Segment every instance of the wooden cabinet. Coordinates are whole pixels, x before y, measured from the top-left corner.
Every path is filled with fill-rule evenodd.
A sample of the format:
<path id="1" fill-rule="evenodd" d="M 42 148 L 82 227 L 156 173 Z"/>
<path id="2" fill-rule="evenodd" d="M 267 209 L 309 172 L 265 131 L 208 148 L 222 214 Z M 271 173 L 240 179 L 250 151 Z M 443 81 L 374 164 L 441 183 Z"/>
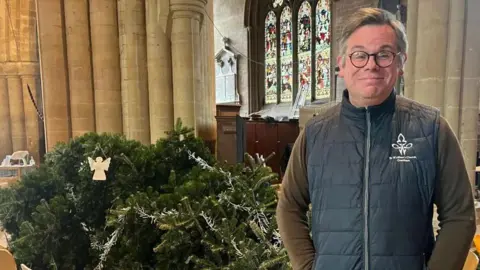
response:
<path id="1" fill-rule="evenodd" d="M 229 164 L 236 164 L 238 159 L 237 154 L 237 130 L 236 126 L 237 122 L 236 118 L 238 117 L 240 106 L 239 104 L 218 104 L 217 107 L 216 119 L 217 121 L 217 139 L 216 152 L 217 160 L 223 162 L 225 161 Z"/>
<path id="2" fill-rule="evenodd" d="M 257 153 L 265 158 L 273 152 L 276 154 L 267 162 L 267 165 L 271 167 L 274 172 L 282 174 L 280 167 L 282 158 L 286 149 L 289 144 L 293 144 L 298 136 L 299 132 L 298 122 L 268 122 L 264 120 L 256 120 L 238 119 L 237 138 L 237 151 L 241 153 L 246 152 L 253 156 Z"/>

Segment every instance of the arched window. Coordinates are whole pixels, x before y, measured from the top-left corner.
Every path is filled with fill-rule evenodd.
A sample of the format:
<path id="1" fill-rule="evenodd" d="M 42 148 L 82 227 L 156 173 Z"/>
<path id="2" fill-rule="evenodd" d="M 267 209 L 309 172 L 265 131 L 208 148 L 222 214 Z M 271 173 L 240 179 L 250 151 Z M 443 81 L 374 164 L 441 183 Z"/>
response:
<path id="1" fill-rule="evenodd" d="M 264 104 L 294 103 L 298 92 L 302 93 L 307 103 L 316 100 L 330 100 L 331 90 L 331 8 L 329 0 L 269 0 L 272 1 L 264 18 L 264 61 L 265 65 L 264 80 Z"/>

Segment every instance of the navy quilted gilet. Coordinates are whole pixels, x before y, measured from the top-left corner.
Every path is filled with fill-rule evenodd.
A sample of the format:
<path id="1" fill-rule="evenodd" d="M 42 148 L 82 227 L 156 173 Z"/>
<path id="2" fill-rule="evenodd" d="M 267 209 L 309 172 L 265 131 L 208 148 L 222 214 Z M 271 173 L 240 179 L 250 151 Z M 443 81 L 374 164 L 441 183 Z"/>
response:
<path id="1" fill-rule="evenodd" d="M 356 108 L 348 102 L 348 94 L 345 90 L 343 101 L 323 114 L 312 119 L 305 127 L 307 168 L 310 196 L 312 207 L 312 237 L 316 252 L 313 270 L 423 270 L 433 247 L 433 231 L 432 226 L 433 196 L 436 174 L 437 137 L 439 118 L 439 111 L 393 94 L 383 104 L 367 108 Z"/>

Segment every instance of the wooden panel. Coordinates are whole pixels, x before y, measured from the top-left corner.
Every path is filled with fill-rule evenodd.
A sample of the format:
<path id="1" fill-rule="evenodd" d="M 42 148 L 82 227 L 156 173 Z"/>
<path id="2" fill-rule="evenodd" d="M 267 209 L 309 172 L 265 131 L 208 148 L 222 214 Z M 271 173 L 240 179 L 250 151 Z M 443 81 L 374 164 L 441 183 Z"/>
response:
<path id="1" fill-rule="evenodd" d="M 221 162 L 225 161 L 229 164 L 236 164 L 236 125 L 235 118 L 227 117 L 217 117 L 217 149 L 221 150 L 217 152 L 217 159 Z"/>
<path id="2" fill-rule="evenodd" d="M 217 123 L 217 140 L 215 149 L 217 160 L 221 162 L 225 161 L 229 164 L 237 164 L 237 137 L 236 130 L 237 128 L 236 117 L 238 114 L 240 107 L 238 104 L 228 105 L 217 105 L 217 113 L 216 117 Z"/>
<path id="3" fill-rule="evenodd" d="M 293 143 L 294 143 L 298 136 L 299 132 L 299 126 L 293 123 L 283 123 L 278 125 L 278 130 L 277 128 L 278 136 L 279 140 L 277 141 L 278 145 L 278 153 L 280 157 L 284 155 L 285 148 L 286 148 L 288 144 Z"/>
<path id="4" fill-rule="evenodd" d="M 282 123 L 278 125 L 277 133 L 278 131 L 278 138 L 279 138 L 277 142 L 278 147 L 279 167 L 278 173 L 283 177 L 283 174 L 280 169 L 280 163 L 285 153 L 285 150 L 288 144 L 293 144 L 296 140 L 299 134 L 299 125 L 296 123 Z"/>
<path id="5" fill-rule="evenodd" d="M 273 151 L 275 154 L 266 164 L 271 167 L 275 170 L 278 164 L 279 158 L 278 160 L 277 145 L 277 123 L 258 122 L 256 125 L 256 129 L 257 143 L 256 151 L 259 155 L 263 155 L 264 158 L 268 157 Z"/>
<path id="6" fill-rule="evenodd" d="M 217 111 L 217 116 L 229 116 L 234 117 L 239 114 L 239 112 L 241 105 L 237 104 L 218 104 L 216 105 Z"/>
<path id="7" fill-rule="evenodd" d="M 281 172 L 280 167 L 283 154 L 288 144 L 294 143 L 299 133 L 298 122 L 279 122 L 269 123 L 260 119 L 258 120 L 246 120 L 245 123 L 245 151 L 253 156 L 257 153 L 265 158 L 269 156 L 273 151 L 276 154 L 266 163 L 270 168 L 281 176 Z"/>
<path id="8" fill-rule="evenodd" d="M 256 123 L 254 122 L 247 122 L 245 123 L 246 143 L 246 147 L 245 151 L 251 155 L 253 155 L 255 154 L 257 150 L 256 147 L 257 143 L 256 128 Z"/>

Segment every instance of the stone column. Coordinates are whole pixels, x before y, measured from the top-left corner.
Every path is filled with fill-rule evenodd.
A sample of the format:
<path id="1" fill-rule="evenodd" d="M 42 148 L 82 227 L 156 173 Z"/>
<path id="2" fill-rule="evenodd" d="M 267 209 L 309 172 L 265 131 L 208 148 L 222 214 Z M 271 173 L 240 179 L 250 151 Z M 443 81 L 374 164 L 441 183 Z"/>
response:
<path id="1" fill-rule="evenodd" d="M 58 142 L 65 142 L 69 140 L 71 136 L 69 117 L 67 88 L 68 89 L 67 73 L 63 35 L 64 26 L 62 20 L 62 0 L 37 0 L 37 15 L 39 38 L 39 50 L 42 78 L 43 99 L 45 120 L 46 138 L 46 147 L 47 151 L 51 150 Z"/>
<path id="2" fill-rule="evenodd" d="M 11 133 L 12 137 L 12 145 L 13 151 L 26 150 L 26 139 L 25 128 L 24 124 L 25 120 L 22 83 L 19 75 L 7 76 L 7 83 L 9 100 L 10 112 Z"/>
<path id="3" fill-rule="evenodd" d="M 196 65 L 198 60 L 200 64 L 200 75 L 198 79 L 198 84 L 200 84 L 200 87 L 196 87 L 194 91 L 195 102 L 194 105 L 195 123 L 195 127 L 197 135 L 205 140 L 209 137 L 208 129 L 207 124 L 208 110 L 211 108 L 207 108 L 209 99 L 210 92 L 208 90 L 209 85 L 208 64 L 207 56 L 208 46 L 208 36 L 207 23 L 209 23 L 209 20 L 207 16 L 207 5 L 205 5 L 205 9 L 202 14 L 200 20 L 200 27 L 198 45 L 196 45 L 199 51 L 198 56 L 199 58 L 195 60 L 194 65 Z"/>
<path id="4" fill-rule="evenodd" d="M 200 45 L 200 27 L 203 16 L 206 0 L 171 0 L 170 4 L 172 15 L 172 28 L 171 32 L 172 52 L 173 83 L 174 115 L 175 119 L 180 118 L 185 125 L 197 129 L 196 116 L 196 97 L 200 94 L 204 93 L 204 85 L 201 84 L 202 80 L 201 63 L 202 57 L 202 53 Z"/>
<path id="5" fill-rule="evenodd" d="M 122 104 L 120 80 L 120 58 L 118 33 L 117 12 L 117 0 L 90 0 L 90 28 L 92 52 L 93 80 L 94 84 L 95 116 L 95 128 L 97 132 L 119 133 L 123 133 L 122 116 Z"/>
<path id="6" fill-rule="evenodd" d="M 444 115 L 457 136 L 459 135 L 459 131 L 460 99 L 462 87 L 462 69 L 464 49 L 464 30 L 466 13 L 465 12 L 465 1 L 450 1 L 450 8 L 448 24 L 447 52 L 445 62 L 446 60 L 444 103 Z"/>
<path id="7" fill-rule="evenodd" d="M 478 26 L 480 22 L 477 11 L 480 10 L 480 2 L 477 0 L 467 0 L 467 17 L 465 36 L 464 58 L 463 71 L 463 86 L 461 95 L 460 132 L 460 141 L 462 146 L 466 164 L 469 172 L 469 177 L 473 186 L 475 186 L 475 177 L 476 155 L 478 140 L 478 135 L 477 130 L 479 109 L 478 106 L 480 86 L 480 67 L 478 64 L 480 60 L 480 37 L 478 34 Z M 455 1 L 456 3 L 462 1 Z"/>
<path id="8" fill-rule="evenodd" d="M 162 28 L 165 31 L 163 32 L 167 32 L 170 12 L 170 0 L 157 0 L 156 3 L 157 3 L 157 7 L 158 13 L 157 12 L 158 20 Z"/>
<path id="9" fill-rule="evenodd" d="M 207 115 L 208 136 L 206 140 L 211 142 L 211 145 L 213 153 L 216 153 L 217 132 L 216 111 L 216 91 L 215 80 L 216 82 L 215 73 L 215 40 L 214 31 L 215 33 L 214 25 L 212 21 L 214 17 L 214 5 L 213 0 L 209 0 L 207 4 L 207 13 L 210 17 L 206 23 L 207 41 L 206 61 L 207 65 L 207 75 L 206 73 L 208 83 L 207 92 L 209 93 L 208 97 L 209 99 L 207 103 Z"/>
<path id="10" fill-rule="evenodd" d="M 35 0 L 22 0 L 21 10 L 20 25 L 21 40 L 20 41 L 21 60 L 28 62 L 38 62 L 38 55 L 36 23 L 36 13 Z"/>
<path id="11" fill-rule="evenodd" d="M 444 99 L 444 92 L 446 60 L 442 57 L 447 53 L 448 24 L 450 0 L 418 0 L 417 31 L 415 57 L 414 80 L 415 88 L 413 97 L 417 101 L 434 106 L 443 111 Z"/>
<path id="12" fill-rule="evenodd" d="M 204 87 L 204 94 L 197 100 L 199 104 L 196 108 L 197 121 L 199 123 L 199 136 L 203 138 L 214 154 L 215 153 L 216 131 L 216 124 L 215 115 L 216 111 L 215 92 L 215 67 L 214 36 L 214 27 L 211 18 L 213 21 L 213 1 L 208 1 L 205 8 L 205 16 L 202 22 L 201 30 L 200 34 L 201 38 L 202 56 L 202 79 Z M 198 106 L 202 111 L 198 111 Z"/>
<path id="13" fill-rule="evenodd" d="M 0 2 L 0 60 L 2 63 L 8 61 L 9 57 L 9 23 L 6 3 L 7 2 L 4 1 Z"/>
<path id="14" fill-rule="evenodd" d="M 95 131 L 95 120 L 94 103 L 92 79 L 92 72 L 89 27 L 89 19 L 88 0 L 64 0 L 65 23 L 69 81 L 70 104 L 72 133 L 73 137 L 79 136 L 87 132 Z"/>
<path id="15" fill-rule="evenodd" d="M 137 140 L 143 143 L 150 143 L 149 101 L 147 67 L 146 33 L 145 22 L 145 0 L 118 0 L 118 7 L 119 34 L 121 77 L 123 120 L 123 130 L 127 138 Z"/>
<path id="16" fill-rule="evenodd" d="M 168 13 L 157 0 L 146 0 L 146 21 L 147 43 L 148 67 L 149 114 L 151 143 L 155 143 L 157 140 L 166 136 L 166 131 L 172 130 L 174 122 L 173 115 L 173 91 L 172 86 L 171 53 L 170 41 L 167 36 L 163 27 L 161 19 L 163 13 Z"/>
<path id="17" fill-rule="evenodd" d="M 2 128 L 0 128 L 0 158 L 2 161 L 5 155 L 13 153 L 12 145 L 10 123 L 10 119 L 9 98 L 8 91 L 7 82 L 4 71 L 4 67 L 5 63 L 8 59 L 8 23 L 8 16 L 5 2 L 0 2 L 0 71 L 0 123 Z"/>
<path id="18" fill-rule="evenodd" d="M 39 134 L 41 130 L 39 124 L 39 117 L 32 100 L 31 100 L 27 85 L 29 86 L 36 103 L 38 104 L 38 96 L 37 87 L 39 78 L 33 74 L 31 75 L 22 75 L 21 77 L 23 93 L 23 102 L 25 118 L 25 127 L 26 149 L 34 159 L 38 163 L 40 159 L 39 148 L 40 150 L 40 138 Z"/>
<path id="19" fill-rule="evenodd" d="M 12 137 L 10 125 L 10 120 L 9 97 L 8 92 L 7 81 L 4 76 L 0 76 L 0 121 L 1 125 L 0 132 L 0 159 L 2 160 L 7 154 L 11 154 L 13 152 L 12 143 Z"/>
<path id="20" fill-rule="evenodd" d="M 20 36 L 21 34 L 17 23 L 20 17 L 19 0 L 15 1 L 4 1 L 6 6 L 7 16 L 6 26 L 8 27 L 9 55 L 9 61 L 20 61 Z"/>
<path id="21" fill-rule="evenodd" d="M 407 61 L 405 67 L 405 74 L 404 76 L 405 80 L 405 84 L 404 95 L 409 98 L 413 98 L 415 81 L 415 67 L 416 45 L 417 36 L 418 0 L 408 0 L 406 31 L 409 45 L 407 54 L 408 56 Z"/>

